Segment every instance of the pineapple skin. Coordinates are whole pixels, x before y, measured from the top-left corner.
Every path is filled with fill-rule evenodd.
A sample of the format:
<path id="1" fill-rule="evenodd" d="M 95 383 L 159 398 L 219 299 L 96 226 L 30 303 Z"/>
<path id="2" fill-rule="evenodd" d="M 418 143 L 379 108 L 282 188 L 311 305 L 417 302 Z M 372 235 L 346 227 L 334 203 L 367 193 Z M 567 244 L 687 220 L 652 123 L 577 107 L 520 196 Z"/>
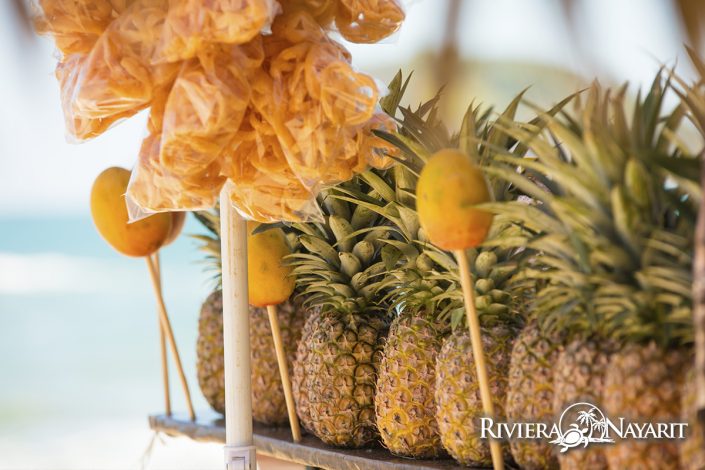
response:
<path id="1" fill-rule="evenodd" d="M 281 383 L 272 336 L 266 309 L 250 307 L 251 378 L 252 408 L 253 419 L 266 425 L 280 425 L 288 422 L 288 417 L 283 389 Z M 197 342 L 197 372 L 199 385 L 206 399 L 213 409 L 220 413 L 225 412 L 223 331 L 222 314 L 222 291 L 215 291 L 207 299 L 202 307 L 199 322 L 199 334 Z M 287 353 L 290 372 L 295 354 L 295 345 L 300 337 L 304 321 L 303 310 L 299 302 L 289 301 L 278 305 L 278 314 L 284 346 Z"/>
<path id="2" fill-rule="evenodd" d="M 374 400 L 377 375 L 388 324 L 377 314 L 358 314 L 329 311 L 320 314 L 311 325 L 312 330 L 303 367 L 304 375 L 303 390 L 307 394 L 312 432 L 326 444 L 340 447 L 353 448 L 364 447 L 379 438 L 375 421 Z"/>
<path id="3" fill-rule="evenodd" d="M 536 323 L 530 323 L 521 332 L 514 343 L 510 361 L 506 411 L 509 422 L 546 422 L 549 426 L 554 422 L 553 403 L 554 399 L 553 380 L 554 366 L 560 350 L 559 343 L 543 335 Z M 515 462 L 524 470 L 557 469 L 558 465 L 554 446 L 546 442 L 535 440 L 515 440 L 510 441 L 511 452 Z"/>
<path id="4" fill-rule="evenodd" d="M 384 445 L 392 453 L 400 456 L 418 458 L 436 458 L 445 454 L 435 417 L 436 405 L 434 394 L 436 377 L 436 359 L 441 346 L 444 331 L 441 325 L 428 319 L 421 313 L 403 313 L 392 322 L 380 366 L 375 399 L 376 422 Z"/>
<path id="5" fill-rule="evenodd" d="M 554 415 L 558 418 L 567 407 L 578 402 L 588 402 L 603 410 L 601 400 L 603 395 L 605 374 L 611 352 L 609 346 L 594 340 L 575 339 L 567 344 L 559 354 L 555 366 L 555 372 L 553 377 L 554 389 Z M 603 470 L 607 468 L 607 462 L 604 453 L 604 446 L 592 445 L 586 448 L 578 447 L 571 449 L 567 452 L 557 454 L 561 469 Z"/>
<path id="6" fill-rule="evenodd" d="M 224 413 L 224 360 L 222 314 L 223 310 L 222 295 L 221 290 L 216 290 L 209 295 L 202 305 L 199 318 L 197 345 L 197 375 L 199 386 L 206 400 L 213 409 L 220 413 Z"/>
<path id="7" fill-rule="evenodd" d="M 253 417 L 256 421 L 270 425 L 280 425 L 288 422 L 288 413 L 277 360 L 276 353 L 267 311 L 265 308 L 254 308 L 250 307 L 250 335 L 252 378 L 252 399 Z M 292 367 L 296 352 L 296 345 L 301 336 L 304 322 L 304 312 L 300 302 L 290 300 L 278 305 L 277 312 L 290 376 L 292 372 Z"/>
<path id="8" fill-rule="evenodd" d="M 300 421 L 300 425 L 309 432 L 313 433 L 313 424 L 311 417 L 308 395 L 308 391 L 311 387 L 306 370 L 308 364 L 307 359 L 309 355 L 311 339 L 320 321 L 320 308 L 314 308 L 307 318 L 302 331 L 301 338 L 297 346 L 295 358 L 293 363 L 292 386 L 296 410 Z"/>
<path id="9" fill-rule="evenodd" d="M 609 416 L 622 416 L 626 419 L 637 422 L 678 422 L 681 415 L 681 397 L 689 355 L 680 350 L 665 351 L 653 342 L 646 345 L 629 345 L 612 355 L 607 370 L 605 380 L 604 411 Z M 626 439 L 621 441 L 617 438 L 615 443 L 605 447 L 605 453 L 609 468 L 622 469 L 678 469 L 678 442 L 664 439 L 659 441 Z"/>
<path id="10" fill-rule="evenodd" d="M 479 434 L 480 426 L 479 417 L 484 415 L 469 332 L 464 328 L 455 332 L 444 341 L 436 365 L 436 385 L 437 419 L 443 444 L 453 458 L 465 466 L 491 466 L 492 462 L 488 440 L 481 439 Z M 481 334 L 484 351 L 488 358 L 487 365 L 490 389 L 495 411 L 495 421 L 505 421 L 505 399 L 508 387 L 508 373 L 513 342 L 517 332 L 514 329 L 501 325 L 482 329 Z M 502 443 L 505 460 L 511 461 L 511 455 L 507 443 Z"/>
<path id="11" fill-rule="evenodd" d="M 681 422 L 688 422 L 688 434 L 686 440 L 681 443 L 680 448 L 680 465 L 683 470 L 700 470 L 705 468 L 705 433 L 697 417 L 696 392 L 696 387 L 694 373 L 694 369 L 692 368 L 686 373 L 686 381 L 683 389 L 681 403 Z"/>

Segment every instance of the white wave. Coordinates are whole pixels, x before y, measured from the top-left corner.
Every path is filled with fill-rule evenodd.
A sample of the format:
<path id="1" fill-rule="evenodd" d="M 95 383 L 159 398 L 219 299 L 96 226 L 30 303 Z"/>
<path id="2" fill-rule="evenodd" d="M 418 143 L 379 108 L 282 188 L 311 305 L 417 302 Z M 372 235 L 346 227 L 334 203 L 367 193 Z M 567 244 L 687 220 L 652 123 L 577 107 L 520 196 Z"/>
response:
<path id="1" fill-rule="evenodd" d="M 142 276 L 147 281 L 146 268 L 137 260 L 107 260 L 96 258 L 72 256 L 53 252 L 25 254 L 0 252 L 0 294 L 11 294 L 20 295 L 50 293 L 92 293 L 113 292 L 127 290 L 135 287 L 135 276 Z"/>

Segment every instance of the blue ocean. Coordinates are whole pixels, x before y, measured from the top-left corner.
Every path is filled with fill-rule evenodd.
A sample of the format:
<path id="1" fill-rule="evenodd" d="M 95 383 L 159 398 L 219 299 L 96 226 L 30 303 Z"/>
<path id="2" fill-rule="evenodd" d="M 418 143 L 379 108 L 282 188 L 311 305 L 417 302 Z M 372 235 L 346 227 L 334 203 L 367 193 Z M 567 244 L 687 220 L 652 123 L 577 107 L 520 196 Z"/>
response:
<path id="1" fill-rule="evenodd" d="M 118 255 L 101 240 L 89 218 L 0 218 L 0 469 L 53 469 L 142 468 L 147 462 L 141 459 L 154 437 L 147 425 L 147 415 L 164 410 L 161 378 L 156 305 L 145 261 Z M 200 304 L 210 290 L 210 275 L 204 271 L 196 241 L 187 236 L 202 230 L 190 217 L 181 237 L 161 252 L 164 295 L 196 408 L 204 411 L 208 407 L 198 389 L 195 372 L 195 348 Z M 219 445 L 196 444 L 184 439 L 159 439 L 154 442 L 149 468 L 222 468 L 222 451 Z M 186 409 L 181 388 L 171 362 L 172 407 L 178 412 Z"/>

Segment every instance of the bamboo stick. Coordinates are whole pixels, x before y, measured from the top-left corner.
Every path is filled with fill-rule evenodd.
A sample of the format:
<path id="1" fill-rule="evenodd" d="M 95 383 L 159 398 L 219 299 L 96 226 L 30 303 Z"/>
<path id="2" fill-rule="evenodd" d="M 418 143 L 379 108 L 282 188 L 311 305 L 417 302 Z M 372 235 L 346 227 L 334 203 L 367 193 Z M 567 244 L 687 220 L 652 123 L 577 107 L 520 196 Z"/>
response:
<path id="1" fill-rule="evenodd" d="M 475 306 L 474 289 L 472 275 L 470 271 L 468 259 L 465 250 L 457 250 L 454 252 L 459 266 L 463 293 L 467 319 L 471 340 L 474 362 L 475 362 L 484 414 L 489 417 L 494 417 L 494 408 L 491 395 L 485 357 L 482 344 L 481 333 L 479 319 Z M 504 470 L 504 465 L 502 451 L 500 442 L 490 438 L 490 449 L 494 470 Z"/>
<path id="2" fill-rule="evenodd" d="M 168 316 L 161 289 L 158 275 L 154 260 L 150 257 L 146 257 L 147 264 L 154 289 L 160 316 L 160 323 L 166 334 L 166 337 L 169 343 L 184 392 L 191 420 L 195 420 L 195 414 L 187 381 L 183 369 L 180 357 Z"/>
<path id="3" fill-rule="evenodd" d="M 248 279 L 247 264 L 247 222 L 232 208 L 227 187 L 221 191 L 220 200 L 222 273 L 223 302 L 225 399 L 226 443 L 226 459 L 230 458 L 228 452 L 229 447 L 239 451 L 246 446 L 252 468 L 256 465 L 253 445 L 252 427 L 250 346 L 249 331 Z"/>
<path id="4" fill-rule="evenodd" d="M 284 392 L 290 425 L 294 442 L 301 442 L 301 434 L 300 427 L 294 404 L 292 385 L 289 374 L 288 363 L 281 335 L 281 331 L 279 326 L 277 309 L 276 305 L 269 305 L 267 309 L 271 329 L 276 352 L 279 371 Z"/>
<path id="5" fill-rule="evenodd" d="M 162 369 L 163 386 L 164 390 L 165 410 L 166 415 L 171 416 L 172 412 L 170 394 L 169 377 L 165 334 L 160 322 L 159 328 L 160 338 L 160 345 Z"/>
<path id="6" fill-rule="evenodd" d="M 160 349 L 162 373 L 165 405 L 165 414 L 170 417 L 172 413 L 170 396 L 169 377 L 166 344 L 165 333 L 159 317 L 159 308 L 157 314 L 160 342 Z M 159 253 L 158 251 L 153 255 L 160 293 L 162 290 L 160 259 Z"/>

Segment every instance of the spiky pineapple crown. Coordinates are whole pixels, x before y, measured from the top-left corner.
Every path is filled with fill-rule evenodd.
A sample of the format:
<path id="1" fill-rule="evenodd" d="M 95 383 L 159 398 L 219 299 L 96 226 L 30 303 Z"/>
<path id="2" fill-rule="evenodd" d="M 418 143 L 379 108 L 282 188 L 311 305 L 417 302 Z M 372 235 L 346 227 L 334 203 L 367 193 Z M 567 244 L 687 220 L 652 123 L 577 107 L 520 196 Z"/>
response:
<path id="1" fill-rule="evenodd" d="M 352 180 L 321 192 L 318 198 L 324 217 L 324 222 L 294 223 L 290 226 L 298 236 L 302 250 L 287 257 L 290 264 L 294 266 L 297 287 L 303 295 L 307 306 L 316 306 L 322 309 L 346 313 L 355 313 L 386 310 L 382 298 L 380 285 L 385 272 L 385 265 L 382 259 L 382 240 L 387 237 L 388 228 L 384 227 L 379 216 L 362 205 L 355 206 L 337 197 L 349 193 L 358 193 L 367 198 L 375 200 L 381 196 L 369 185 L 364 177 L 358 176 Z"/>
<path id="2" fill-rule="evenodd" d="M 487 168 L 489 173 L 513 184 L 532 198 L 530 203 L 517 201 L 488 204 L 487 208 L 521 223 L 526 228 L 524 239 L 516 240 L 540 253 L 526 276 L 549 283 L 537 295 L 533 308 L 541 324 L 549 331 L 567 331 L 583 335 L 597 334 L 623 341 L 657 341 L 664 345 L 689 343 L 692 339 L 690 316 L 690 269 L 695 208 L 692 196 L 668 168 L 673 162 L 692 158 L 678 146 L 676 137 L 684 110 L 679 106 L 669 114 L 663 111 L 668 84 L 659 72 L 646 97 L 637 96 L 629 119 L 626 107 L 626 85 L 614 93 L 602 91 L 597 83 L 592 86 L 584 103 L 576 101 L 576 112 L 556 117 L 545 116 L 546 130 L 510 123 L 503 124 L 507 133 L 529 149 L 529 159 L 507 154 L 496 157 L 508 166 Z"/>
<path id="3" fill-rule="evenodd" d="M 348 192 L 340 198 L 368 209 L 382 216 L 393 228 L 380 253 L 389 274 L 380 286 L 387 290 L 391 304 L 396 307 L 435 313 L 441 321 L 449 319 L 454 328 L 464 320 L 464 309 L 457 264 L 452 255 L 430 244 L 419 224 L 415 206 L 415 189 L 418 175 L 431 154 L 443 148 L 459 148 L 482 165 L 491 165 L 496 151 L 512 149 L 520 156 L 525 150 L 510 135 L 493 125 L 491 108 L 483 110 L 480 105 L 470 105 L 458 134 L 450 134 L 438 115 L 439 94 L 415 110 L 400 107 L 399 103 L 410 78 L 403 81 L 400 73 L 389 86 L 391 92 L 381 103 L 388 114 L 394 117 L 399 109 L 399 132 L 392 134 L 379 131 L 378 135 L 401 149 L 404 154 L 399 164 L 382 176 L 371 171 L 362 175 L 381 197 L 373 200 L 357 192 Z M 527 251 L 508 247 L 502 240 L 514 237 L 521 228 L 511 224 L 499 217 L 489 238 L 488 245 L 476 250 L 468 250 L 476 279 L 477 306 L 484 324 L 522 321 L 515 313 L 517 304 L 523 297 L 520 293 L 527 284 L 515 282 L 514 275 L 517 271 L 520 258 L 527 255 Z M 511 200 L 519 196 L 512 184 L 494 178 L 490 183 L 496 200 Z M 504 121 L 513 121 L 523 94 L 519 94 L 499 117 Z M 548 113 L 553 114 L 566 103 L 568 98 Z M 534 120 L 531 124 L 539 126 L 542 121 Z"/>

